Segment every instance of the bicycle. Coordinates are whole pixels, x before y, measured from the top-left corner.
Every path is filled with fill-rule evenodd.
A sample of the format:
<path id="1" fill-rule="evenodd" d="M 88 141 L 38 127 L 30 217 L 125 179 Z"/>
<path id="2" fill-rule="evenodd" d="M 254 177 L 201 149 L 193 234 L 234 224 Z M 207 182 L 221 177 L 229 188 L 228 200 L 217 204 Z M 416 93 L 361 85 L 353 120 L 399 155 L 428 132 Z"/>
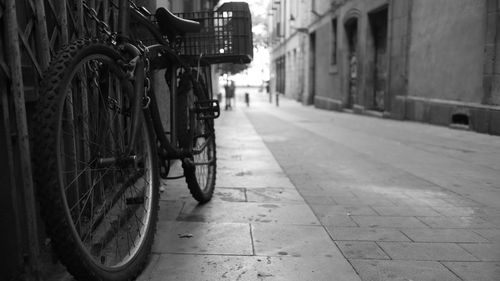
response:
<path id="1" fill-rule="evenodd" d="M 200 12 L 189 15 L 199 21 L 183 19 L 162 8 L 156 11 L 156 23 L 148 11 L 128 1 L 120 1 L 118 5 L 110 1 L 118 12 L 118 33 L 113 33 L 105 22 L 99 19 L 96 12 L 84 2 L 85 14 L 95 22 L 103 38 L 79 39 L 60 50 L 52 61 L 41 85 L 42 94 L 36 112 L 37 123 L 34 143 L 36 175 L 42 214 L 55 251 L 70 273 L 79 280 L 130 280 L 135 278 L 144 268 L 152 246 L 158 217 L 160 166 L 162 178 L 179 178 L 169 176 L 170 161 L 181 160 L 187 185 L 193 197 L 201 203 L 208 202 L 213 196 L 216 173 L 216 151 L 214 121 L 220 114 L 218 101 L 212 98 L 210 64 L 225 62 L 249 63 L 252 55 L 249 8 L 246 3 L 233 3 L 221 8 L 222 12 Z M 165 128 L 161 120 L 151 75 L 153 70 L 165 69 L 165 77 L 170 99 L 170 125 Z M 247 36 L 243 54 L 235 54 L 238 40 L 234 25 L 239 12 L 245 15 L 244 32 Z M 134 23 L 147 32 L 157 41 L 155 45 L 146 46 L 130 30 Z M 222 45 L 217 44 L 219 38 Z"/>

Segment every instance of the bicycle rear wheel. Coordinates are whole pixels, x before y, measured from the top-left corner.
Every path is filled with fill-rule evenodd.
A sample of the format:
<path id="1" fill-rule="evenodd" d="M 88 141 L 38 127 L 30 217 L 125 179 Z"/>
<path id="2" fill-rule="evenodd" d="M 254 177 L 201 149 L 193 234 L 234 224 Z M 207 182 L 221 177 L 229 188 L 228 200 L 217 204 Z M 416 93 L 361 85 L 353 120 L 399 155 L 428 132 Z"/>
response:
<path id="1" fill-rule="evenodd" d="M 139 129 L 134 140 L 132 133 L 133 122 L 131 84 L 117 61 L 123 59 L 113 47 L 96 41 L 78 40 L 58 53 L 46 75 L 42 87 L 42 93 L 37 112 L 38 121 L 35 145 L 36 174 L 42 213 L 54 248 L 64 265 L 79 280 L 130 280 L 136 277 L 144 267 L 152 245 L 157 222 L 158 202 L 158 173 L 154 138 L 146 115 L 139 116 Z"/>
<path id="2" fill-rule="evenodd" d="M 205 203 L 211 200 L 215 188 L 216 172 L 216 144 L 214 124 L 213 119 L 201 119 L 195 112 L 195 103 L 209 100 L 208 93 L 208 89 L 200 76 L 197 82 L 191 76 L 189 79 L 190 86 L 187 91 L 181 94 L 179 99 L 180 111 L 179 123 L 183 126 L 189 126 L 184 128 L 184 132 L 179 134 L 183 146 L 191 150 L 193 155 L 191 159 L 184 159 L 183 165 L 186 182 L 192 196 L 200 203 Z M 186 86 L 180 88 L 186 89 Z"/>

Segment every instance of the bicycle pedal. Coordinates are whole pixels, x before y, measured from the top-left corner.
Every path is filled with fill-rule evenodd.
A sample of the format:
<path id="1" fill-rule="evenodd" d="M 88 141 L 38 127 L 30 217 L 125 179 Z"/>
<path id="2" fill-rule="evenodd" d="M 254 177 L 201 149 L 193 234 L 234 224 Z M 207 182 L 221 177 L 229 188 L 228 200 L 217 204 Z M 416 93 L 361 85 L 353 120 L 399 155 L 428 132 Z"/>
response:
<path id="1" fill-rule="evenodd" d="M 220 115 L 220 110 L 219 101 L 216 99 L 209 99 L 211 100 L 200 101 L 196 101 L 194 105 L 195 107 L 194 111 L 197 115 L 197 119 L 199 120 L 214 119 L 218 118 Z"/>

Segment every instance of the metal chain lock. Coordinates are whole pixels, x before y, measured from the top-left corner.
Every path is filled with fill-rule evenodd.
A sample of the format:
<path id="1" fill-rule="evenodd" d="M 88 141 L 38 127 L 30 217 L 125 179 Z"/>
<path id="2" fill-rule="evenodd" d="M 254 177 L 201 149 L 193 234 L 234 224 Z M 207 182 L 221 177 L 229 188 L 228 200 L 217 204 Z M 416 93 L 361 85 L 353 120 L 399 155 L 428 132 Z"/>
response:
<path id="1" fill-rule="evenodd" d="M 149 74 L 150 62 L 148 58 L 145 59 L 145 64 L 144 68 L 146 75 L 144 83 L 144 88 L 143 105 L 143 109 L 147 109 L 149 107 L 151 100 L 151 99 L 148 94 L 151 88 L 151 79 L 149 78 Z"/>
<path id="2" fill-rule="evenodd" d="M 87 3 L 86 1 L 83 1 L 82 5 L 88 17 L 95 21 L 97 25 L 97 29 L 103 34 L 104 34 L 107 39 L 114 44 L 116 43 L 115 36 L 115 35 L 111 30 L 108 24 L 104 21 L 98 18 L 98 15 L 95 9 L 90 7 Z"/>

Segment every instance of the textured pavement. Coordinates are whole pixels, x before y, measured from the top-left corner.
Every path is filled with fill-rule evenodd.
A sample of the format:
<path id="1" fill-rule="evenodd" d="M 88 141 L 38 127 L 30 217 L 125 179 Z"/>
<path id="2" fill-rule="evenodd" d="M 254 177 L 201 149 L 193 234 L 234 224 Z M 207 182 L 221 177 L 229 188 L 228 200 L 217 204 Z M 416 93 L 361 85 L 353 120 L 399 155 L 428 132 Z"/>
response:
<path id="1" fill-rule="evenodd" d="M 411 122 L 402 122 L 315 109 L 282 98 L 279 109 L 266 102 L 266 97 L 251 92 L 251 106 L 247 108 L 240 102 L 233 111 L 224 112 L 217 122 L 218 174 L 214 199 L 201 207 L 191 198 L 183 180 L 166 182 L 166 190 L 162 195 L 159 224 L 151 261 L 139 280 L 419 280 L 500 280 L 500 138 Z"/>
<path id="2" fill-rule="evenodd" d="M 340 280 L 361 280 L 333 241 L 324 227 L 284 172 L 240 108 L 224 113 L 217 121 L 217 142 L 218 168 L 215 194 L 212 201 L 204 205 L 198 205 L 191 197 L 183 179 L 166 182 L 166 190 L 162 195 L 159 223 L 152 258 L 148 267 L 138 280 L 332 280 L 334 276 Z"/>

